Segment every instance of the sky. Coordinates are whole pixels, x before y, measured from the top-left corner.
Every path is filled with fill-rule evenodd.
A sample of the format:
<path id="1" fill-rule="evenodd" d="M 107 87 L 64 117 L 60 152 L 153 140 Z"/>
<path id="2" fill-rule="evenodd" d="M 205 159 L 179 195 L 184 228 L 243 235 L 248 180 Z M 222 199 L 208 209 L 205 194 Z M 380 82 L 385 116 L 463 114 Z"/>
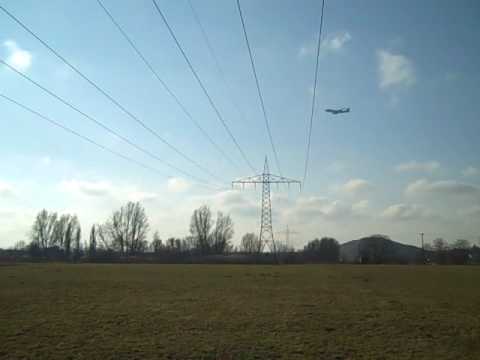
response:
<path id="1" fill-rule="evenodd" d="M 0 10 L 0 59 L 155 156 L 147 156 L 66 106 L 0 63 L 0 93 L 11 98 L 121 154 L 147 165 L 148 169 L 104 151 L 0 97 L 0 248 L 27 239 L 35 214 L 42 209 L 78 215 L 85 235 L 93 223 L 104 223 L 110 214 L 127 201 L 141 201 L 149 216 L 152 234 L 156 229 L 162 238 L 187 236 L 192 210 L 207 203 L 215 214 L 219 211 L 230 214 L 235 224 L 234 245 L 245 232 L 259 233 L 261 188 L 231 189 L 231 180 L 254 175 L 213 110 L 150 0 L 129 1 L 103 0 L 105 6 L 193 118 L 187 116 L 132 49 L 95 0 L 80 1 L 51 0 L 47 2 L 2 0 L 0 4 L 158 135 L 201 166 L 191 163 L 123 112 Z M 474 0 L 366 1 L 327 0 L 325 6 L 309 170 L 301 191 L 296 187 L 272 187 L 273 227 L 278 239 L 283 241 L 286 226 L 298 233 L 289 242 L 298 249 L 311 239 L 332 236 L 343 242 L 373 234 L 387 234 L 394 240 L 418 245 L 420 231 L 428 242 L 439 236 L 451 241 L 461 238 L 473 240 L 480 238 L 480 124 L 477 106 L 480 100 L 480 48 L 478 24 L 480 3 Z M 241 4 L 267 114 L 281 169 L 275 165 L 235 0 L 190 0 L 211 43 L 212 54 L 187 0 L 157 2 L 228 127 L 256 171 L 262 173 L 264 158 L 268 156 L 271 172 L 295 179 L 303 179 L 309 117 L 314 83 L 314 74 L 321 1 L 241 0 Z M 325 108 L 351 107 L 351 113 L 335 116 L 325 112 Z M 198 180 L 209 182 L 210 188 L 200 185 Z"/>

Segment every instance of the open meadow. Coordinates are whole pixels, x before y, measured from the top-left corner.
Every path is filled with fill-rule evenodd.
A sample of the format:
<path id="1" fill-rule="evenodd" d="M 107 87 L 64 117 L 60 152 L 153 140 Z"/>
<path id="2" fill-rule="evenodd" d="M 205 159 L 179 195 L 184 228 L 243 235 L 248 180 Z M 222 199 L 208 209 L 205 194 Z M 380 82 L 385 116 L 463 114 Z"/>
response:
<path id="1" fill-rule="evenodd" d="M 269 266 L 215 265 L 170 265 L 21 264 L 0 266 L 0 358 L 5 359 L 184 359 L 460 359 L 478 359 L 480 355 L 480 267 L 320 265 Z"/>

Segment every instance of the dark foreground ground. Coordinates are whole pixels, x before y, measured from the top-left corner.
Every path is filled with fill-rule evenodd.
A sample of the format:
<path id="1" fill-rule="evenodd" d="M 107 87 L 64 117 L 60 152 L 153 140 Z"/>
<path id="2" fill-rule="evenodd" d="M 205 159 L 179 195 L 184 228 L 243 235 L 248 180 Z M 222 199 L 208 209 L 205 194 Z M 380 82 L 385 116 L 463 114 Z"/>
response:
<path id="1" fill-rule="evenodd" d="M 0 359 L 30 358 L 41 359 L 155 359 L 159 358 L 182 359 L 273 359 L 480 359 L 480 267 L 306 265 L 302 266 L 156 265 L 81 265 L 42 264 L 30 265 L 0 266 Z"/>

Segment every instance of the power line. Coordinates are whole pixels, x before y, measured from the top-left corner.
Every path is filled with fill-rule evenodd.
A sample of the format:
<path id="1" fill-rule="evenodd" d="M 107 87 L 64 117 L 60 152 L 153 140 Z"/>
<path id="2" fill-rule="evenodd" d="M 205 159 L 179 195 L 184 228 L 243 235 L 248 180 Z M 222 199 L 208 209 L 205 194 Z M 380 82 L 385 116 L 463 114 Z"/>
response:
<path id="1" fill-rule="evenodd" d="M 304 185 L 306 180 L 309 162 L 311 142 L 311 137 L 313 125 L 313 119 L 315 110 L 317 81 L 318 76 L 319 58 L 321 43 L 321 37 L 323 24 L 324 10 L 325 0 L 322 0 L 321 14 L 320 21 L 318 39 L 317 46 L 316 61 L 314 79 L 314 83 L 312 101 L 309 128 L 307 140 L 307 145 L 305 163 L 303 181 Z"/>
<path id="2" fill-rule="evenodd" d="M 191 0 L 188 0 L 188 2 L 193 14 L 193 16 L 197 24 L 201 31 L 202 35 L 212 59 L 214 60 L 215 66 L 224 84 L 226 89 L 230 94 L 230 99 L 242 119 L 246 118 L 243 112 L 238 104 L 235 100 L 232 94 L 232 85 L 228 82 L 217 55 L 211 42 L 206 30 L 201 21 L 200 17 L 193 4 Z"/>
<path id="3" fill-rule="evenodd" d="M 89 120 L 102 128 L 108 132 L 141 152 L 149 156 L 184 175 L 193 179 L 200 182 L 206 182 L 208 181 L 199 178 L 169 163 L 125 137 L 109 127 L 104 124 L 100 121 L 84 112 L 66 100 L 62 98 L 37 82 L 28 76 L 13 67 L 2 59 L 0 59 L 0 64 L 2 64 L 22 77 L 39 88 L 65 105 Z"/>
<path id="4" fill-rule="evenodd" d="M 172 178 L 173 177 L 165 174 L 159 170 L 125 155 L 120 153 L 105 146 L 86 136 L 81 134 L 74 130 L 44 115 L 21 103 L 5 95 L 0 93 L 0 97 L 35 115 L 43 119 L 51 124 L 64 130 L 92 144 L 101 149 L 114 155 L 127 161 L 135 164 L 141 167 L 159 174 L 168 178 Z M 202 183 L 195 183 L 198 185 L 206 187 L 212 189 L 209 185 Z"/>
<path id="5" fill-rule="evenodd" d="M 117 107 L 124 113 L 139 124 L 146 130 L 149 132 L 175 152 L 186 160 L 191 163 L 204 172 L 215 178 L 216 176 L 211 173 L 208 169 L 204 167 L 166 140 L 136 116 L 128 110 L 119 102 L 92 80 L 84 74 L 76 67 L 43 40 L 35 33 L 16 17 L 6 9 L 0 5 L 0 9 L 8 16 L 18 24 L 63 62 L 72 70 L 80 76 Z"/>
<path id="6" fill-rule="evenodd" d="M 184 104 L 180 101 L 178 97 L 170 88 L 165 82 L 147 59 L 122 27 L 116 20 L 111 13 L 102 2 L 101 0 L 97 0 L 97 2 L 109 18 L 114 25 L 125 39 L 130 45 L 146 66 L 160 83 L 168 94 L 173 98 L 176 103 L 187 117 L 197 128 L 204 136 L 229 163 L 233 166 L 238 168 L 234 161 L 228 156 L 225 152 L 212 138 L 199 123 L 199 122 L 195 120 Z"/>
<path id="7" fill-rule="evenodd" d="M 152 1 L 158 13 L 162 19 L 177 47 L 180 51 L 190 70 L 194 76 L 202 90 L 207 98 L 217 117 L 232 140 L 236 146 L 244 160 L 253 172 L 256 170 L 248 159 L 246 155 L 228 126 L 207 90 L 186 54 L 169 24 L 166 18 L 155 0 Z"/>
<path id="8" fill-rule="evenodd" d="M 259 97 L 265 123 L 271 146 L 274 154 L 277 169 L 282 176 L 282 174 L 278 157 L 270 127 L 261 90 L 260 87 L 258 78 L 254 62 L 254 60 L 247 33 L 243 15 L 240 4 L 240 0 L 237 0 L 237 5 L 242 25 L 244 35 L 250 59 L 251 65 L 253 72 Z"/>

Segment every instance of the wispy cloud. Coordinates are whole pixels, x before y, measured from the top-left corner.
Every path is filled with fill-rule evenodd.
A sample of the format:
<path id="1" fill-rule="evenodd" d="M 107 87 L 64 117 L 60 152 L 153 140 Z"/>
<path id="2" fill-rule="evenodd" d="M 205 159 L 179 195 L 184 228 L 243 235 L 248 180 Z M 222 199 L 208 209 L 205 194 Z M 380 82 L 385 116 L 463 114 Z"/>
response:
<path id="1" fill-rule="evenodd" d="M 220 209 L 225 212 L 247 217 L 258 216 L 258 203 L 253 199 L 245 192 L 238 190 L 228 190 L 216 193 L 212 195 L 195 196 L 190 199 L 194 206 L 198 206 L 204 204 L 211 206 L 215 209 Z"/>
<path id="2" fill-rule="evenodd" d="M 416 81 L 416 77 L 414 67 L 412 61 L 404 55 L 398 54 L 394 54 L 386 50 L 378 50 L 377 53 L 378 66 L 379 82 L 379 87 L 382 89 L 401 86 L 412 86 Z"/>
<path id="3" fill-rule="evenodd" d="M 143 202 L 148 201 L 152 201 L 159 197 L 157 193 L 142 190 L 135 186 L 120 184 L 114 184 L 108 181 L 89 181 L 72 179 L 70 180 L 62 181 L 59 185 L 59 189 L 64 192 L 69 193 L 73 195 L 90 197 L 115 199 L 121 201 L 138 201 Z"/>
<path id="4" fill-rule="evenodd" d="M 60 189 L 64 191 L 76 194 L 80 194 L 97 197 L 108 196 L 113 193 L 113 186 L 111 183 L 104 181 L 83 181 L 74 179 L 74 180 L 61 181 L 60 185 Z"/>
<path id="5" fill-rule="evenodd" d="M 19 46 L 15 41 L 11 40 L 6 40 L 3 44 L 7 51 L 7 55 L 6 62 L 13 67 L 19 71 L 24 72 L 30 68 L 32 64 L 32 54 L 28 51 L 21 48 Z"/>
<path id="6" fill-rule="evenodd" d="M 324 197 L 313 196 L 309 197 L 303 197 L 298 199 L 295 205 L 286 211 L 287 218 L 290 218 L 300 223 L 308 223 L 317 219 L 339 220 L 348 216 L 351 212 L 351 208 L 345 204 L 337 200 L 331 200 Z"/>
<path id="7" fill-rule="evenodd" d="M 415 161 L 410 161 L 408 162 L 402 163 L 396 166 L 395 167 L 395 171 L 400 172 L 428 172 L 430 173 L 435 171 L 439 169 L 440 167 L 440 163 L 436 161 L 421 162 Z"/>
<path id="8" fill-rule="evenodd" d="M 301 223 L 302 224 L 315 224 L 320 220 L 331 222 L 341 222 L 347 220 L 352 220 L 369 217 L 371 212 L 368 200 L 362 200 L 355 203 L 318 196 L 312 196 L 306 197 L 304 196 L 297 199 L 291 204 L 283 209 L 282 214 L 285 221 Z"/>
<path id="9" fill-rule="evenodd" d="M 397 221 L 404 221 L 418 219 L 422 218 L 431 217 L 431 213 L 423 207 L 415 204 L 406 204 L 400 203 L 402 204 L 398 204 L 392 205 L 388 207 L 381 213 L 381 217 L 388 218 L 386 219 Z"/>
<path id="10" fill-rule="evenodd" d="M 352 37 L 349 32 L 345 31 L 343 32 L 337 33 L 326 37 L 326 39 L 321 42 L 321 49 L 324 49 L 328 51 L 337 51 L 344 47 L 347 43 L 351 41 Z"/>
<path id="11" fill-rule="evenodd" d="M 467 184 L 452 180 L 437 181 L 431 182 L 425 179 L 420 179 L 408 185 L 405 192 L 408 195 L 421 195 L 430 194 L 437 195 L 460 196 L 465 196 L 480 195 L 480 188 L 470 184 Z"/>
<path id="12" fill-rule="evenodd" d="M 350 194 L 357 194 L 365 191 L 371 189 L 371 184 L 367 181 L 363 179 L 351 179 L 341 186 L 340 190 Z"/>
<path id="13" fill-rule="evenodd" d="M 190 183 L 184 179 L 182 178 L 170 178 L 167 183 L 167 187 L 168 191 L 176 193 L 183 192 L 187 191 L 190 187 Z"/>
<path id="14" fill-rule="evenodd" d="M 348 31 L 344 31 L 328 35 L 325 39 L 321 41 L 321 45 L 320 49 L 321 53 L 328 53 L 337 52 L 341 50 L 346 44 L 352 40 L 352 37 Z M 310 41 L 310 42 L 303 44 L 300 48 L 298 52 L 298 57 L 305 57 L 312 56 L 316 55 L 317 49 L 317 41 L 315 40 Z"/>
<path id="15" fill-rule="evenodd" d="M 152 192 L 148 192 L 135 190 L 130 190 L 132 191 L 128 191 L 127 199 L 130 201 L 141 202 L 147 202 L 155 200 L 158 198 L 158 194 Z"/>

